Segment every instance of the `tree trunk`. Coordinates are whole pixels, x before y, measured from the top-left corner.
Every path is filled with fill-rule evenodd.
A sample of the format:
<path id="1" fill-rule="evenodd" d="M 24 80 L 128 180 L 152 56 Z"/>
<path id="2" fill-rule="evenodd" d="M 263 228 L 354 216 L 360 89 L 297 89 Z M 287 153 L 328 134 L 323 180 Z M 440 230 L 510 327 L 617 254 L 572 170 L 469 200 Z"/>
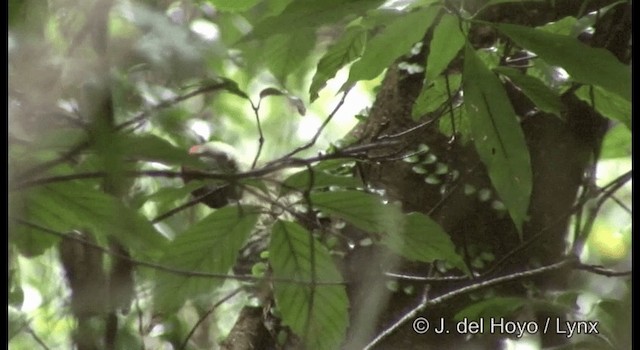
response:
<path id="1" fill-rule="evenodd" d="M 492 189 L 489 179 L 472 145 L 444 135 L 439 131 L 438 122 L 426 123 L 429 117 L 416 122 L 411 117 L 412 106 L 422 87 L 425 76 L 421 73 L 409 73 L 398 68 L 399 62 L 423 64 L 428 53 L 423 51 L 419 55 L 402 59 L 393 66 L 388 69 L 368 119 L 352 132 L 352 136 L 363 144 L 390 138 L 401 142 L 398 147 L 368 154 L 380 160 L 363 162 L 359 168 L 363 179 L 375 188 L 384 188 L 388 197 L 401 202 L 405 212 L 424 212 L 437 221 L 451 237 L 469 264 L 481 252 L 489 252 L 496 257 L 489 265 L 501 261 L 497 274 L 506 274 L 555 262 L 563 257 L 567 247 L 565 240 L 570 216 L 586 174 L 592 171 L 604 133 L 609 125 L 590 105 L 578 99 L 571 89 L 562 96 L 564 107 L 563 118 L 539 112 L 522 118 L 521 124 L 530 153 L 533 175 L 533 186 L 528 219 L 524 226 L 522 241 L 508 214 L 491 208 L 491 200 L 486 201 L 465 194 L 464 187 L 467 183 L 478 189 Z M 349 257 L 347 271 L 358 278 L 349 288 L 352 305 L 351 324 L 346 349 L 359 349 L 419 302 L 425 284 L 415 284 L 416 296 L 390 292 L 386 287 L 387 280 L 381 275 L 379 266 L 394 260 L 390 253 L 361 247 Z M 415 333 L 409 322 L 378 344 L 374 349 L 433 349 L 496 348 L 499 337 L 491 336 L 469 342 L 460 334 L 439 335 Z M 441 163 L 461 174 L 445 195 L 441 195 L 440 186 L 427 184 L 424 177 L 412 171 L 412 164 L 400 160 L 398 156 L 416 151 L 420 144 L 426 144 Z M 609 49 L 623 61 L 628 61 L 627 47 L 630 36 L 630 6 L 625 5 L 607 14 L 610 25 L 597 28 L 590 45 Z M 513 11 L 515 4 L 506 4 L 486 15 L 488 20 L 531 25 L 543 23 L 568 15 L 578 15 L 579 2 L 557 2 L 557 11 L 544 11 L 545 4 L 524 19 L 523 11 Z M 433 322 L 443 318 L 453 325 L 452 316 L 462 308 L 471 304 L 472 300 L 466 296 L 452 300 L 437 308 L 427 309 L 422 316 Z M 568 271 L 560 270 L 531 281 L 541 293 L 550 288 L 561 288 L 566 284 Z M 515 110 L 519 112 L 529 112 L 532 106 L 528 99 L 512 86 L 505 86 Z M 499 295 L 526 296 L 527 290 L 520 281 L 494 288 Z M 426 276 L 430 267 L 399 261 L 392 267 L 396 270 Z M 464 284 L 441 283 L 429 286 L 429 297 L 435 297 Z M 542 340 L 544 347 L 559 342 L 551 336 Z M 454 60 L 448 71 L 461 71 L 460 63 Z M 431 34 L 427 33 L 422 48 L 428 48 Z M 602 2 L 590 2 L 588 6 L 603 6 Z M 495 199 L 495 191 L 491 190 L 491 197 Z M 472 36 L 470 42 L 480 41 Z"/>

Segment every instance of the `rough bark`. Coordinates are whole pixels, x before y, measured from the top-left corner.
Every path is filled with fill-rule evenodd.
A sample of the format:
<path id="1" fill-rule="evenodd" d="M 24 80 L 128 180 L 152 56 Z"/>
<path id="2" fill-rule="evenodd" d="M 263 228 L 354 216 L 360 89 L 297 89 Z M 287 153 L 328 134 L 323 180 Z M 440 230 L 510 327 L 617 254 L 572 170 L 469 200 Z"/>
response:
<path id="1" fill-rule="evenodd" d="M 554 262 L 562 257 L 566 248 L 565 237 L 570 216 L 585 174 L 591 170 L 608 124 L 590 105 L 578 99 L 571 90 L 562 96 L 564 106 L 563 121 L 555 116 L 539 113 L 524 119 L 521 125 L 530 151 L 533 175 L 533 191 L 530 204 L 529 218 L 524 227 L 523 240 L 527 245 L 523 246 L 509 217 L 498 213 L 486 204 L 463 194 L 459 187 L 446 198 L 441 197 L 437 186 L 425 185 L 424 178 L 411 170 L 412 165 L 388 157 L 386 161 L 362 163 L 360 167 L 362 177 L 375 187 L 383 187 L 390 198 L 401 201 L 404 210 L 427 213 L 445 229 L 467 257 L 471 250 L 493 252 L 497 261 L 508 256 L 498 273 L 503 274 Z M 407 74 L 395 65 L 389 68 L 367 120 L 354 131 L 352 136 L 364 143 L 391 137 L 402 142 L 398 149 L 381 151 L 387 154 L 398 154 L 416 149 L 419 144 L 428 144 L 440 160 L 461 172 L 460 182 L 473 184 L 478 188 L 491 187 L 485 171 L 473 149 L 441 134 L 436 123 L 396 136 L 420 124 L 411 119 L 411 108 L 422 87 L 423 74 Z M 352 303 L 352 325 L 346 349 L 360 348 L 418 302 L 419 297 L 387 292 L 378 266 L 389 260 L 388 253 L 368 249 L 353 253 L 348 262 L 351 276 L 368 276 L 357 280 L 349 286 Z M 497 336 L 469 342 L 459 335 L 417 335 L 408 324 L 381 342 L 375 349 L 401 349 L 496 348 Z M 520 23 L 534 26 L 578 13 L 582 2 L 558 2 L 552 12 L 547 3 L 536 7 L 532 4 L 507 4 L 495 7 L 484 19 L 499 22 Z M 624 4 L 601 20 L 591 41 L 592 46 L 609 48 L 623 63 L 629 60 L 628 45 L 630 38 L 630 6 Z M 463 297 L 436 308 L 427 310 L 423 316 L 435 320 L 441 317 L 449 319 L 465 305 L 470 304 L 470 299 Z M 568 271 L 562 270 L 533 282 L 541 291 L 565 286 Z M 507 86 L 515 111 L 528 111 L 530 102 L 516 90 Z M 525 289 L 521 283 L 512 283 L 495 289 L 502 295 L 525 296 Z M 396 269 L 426 274 L 429 267 L 400 263 Z M 429 295 L 436 296 L 460 285 L 431 285 Z M 422 63 L 427 52 L 399 60 Z M 584 10 L 598 8 L 611 2 L 590 2 Z M 558 343 L 558 339 L 548 337 L 542 341 L 545 346 Z M 426 35 L 424 48 L 428 48 L 429 34 Z M 524 13 L 521 7 L 526 7 L 530 10 Z M 417 291 L 424 287 L 418 284 Z"/>

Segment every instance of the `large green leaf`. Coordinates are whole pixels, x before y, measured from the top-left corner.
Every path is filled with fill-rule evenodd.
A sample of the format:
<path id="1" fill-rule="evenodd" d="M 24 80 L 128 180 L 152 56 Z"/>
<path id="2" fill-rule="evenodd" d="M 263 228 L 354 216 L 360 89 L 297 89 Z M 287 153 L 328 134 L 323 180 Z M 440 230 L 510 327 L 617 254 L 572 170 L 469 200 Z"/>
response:
<path id="1" fill-rule="evenodd" d="M 327 80 L 331 79 L 340 69 L 360 56 L 365 46 L 367 35 L 366 30 L 360 26 L 353 26 L 348 29 L 334 45 L 332 45 L 320 60 L 317 66 L 317 69 L 312 81 L 309 92 L 311 97 L 312 102 L 318 97 L 318 93 L 325 85 Z"/>
<path id="2" fill-rule="evenodd" d="M 383 236 L 382 242 L 398 254 L 403 256 L 411 260 L 430 263 L 436 260 L 440 260 L 448 262 L 463 271 L 467 271 L 463 259 L 456 253 L 454 245 L 449 236 L 442 228 L 442 227 L 426 215 L 419 213 L 411 213 L 406 216 L 406 224 L 403 229 Z"/>
<path id="3" fill-rule="evenodd" d="M 310 197 L 314 207 L 326 213 L 341 218 L 359 228 L 368 232 L 377 233 L 388 233 L 402 230 L 404 218 L 399 208 L 396 206 L 383 203 L 381 198 L 377 196 L 358 191 L 338 191 L 332 192 L 328 192 L 312 193 Z"/>
<path id="4" fill-rule="evenodd" d="M 522 225 L 527 213 L 532 186 L 532 173 L 529 153 L 525 142 L 524 135 L 507 95 L 499 79 L 480 61 L 471 45 L 466 45 L 463 82 L 465 104 L 476 149 L 487 169 L 492 183 L 508 210 L 519 232 L 522 233 Z"/>
<path id="5" fill-rule="evenodd" d="M 584 86 L 576 91 L 576 96 L 582 100 L 590 104 L 593 102 L 595 109 L 604 116 L 613 120 L 616 120 L 622 123 L 631 131 L 631 103 L 628 101 L 606 90 L 596 86 L 592 88 Z"/>
<path id="6" fill-rule="evenodd" d="M 440 76 L 433 81 L 427 81 L 423 86 L 419 96 L 417 97 L 412 109 L 412 115 L 415 120 L 427 114 L 436 111 L 450 98 L 449 93 L 454 97 L 460 86 L 461 80 L 461 74 L 454 74 L 456 75 Z M 447 90 L 447 80 L 448 79 L 449 86 Z"/>
<path id="7" fill-rule="evenodd" d="M 20 223 L 14 221 L 10 221 L 8 232 L 9 243 L 15 246 L 20 254 L 27 257 L 31 257 L 38 256 L 58 242 L 59 238 L 29 227 L 24 226 Z M 17 218 L 35 224 L 43 226 L 47 221 L 31 200 L 37 199 L 37 196 L 21 193 L 12 193 L 9 197 L 9 215 L 11 219 Z"/>
<path id="8" fill-rule="evenodd" d="M 454 59 L 463 46 L 465 41 L 465 34 L 460 29 L 459 19 L 452 15 L 445 14 L 435 28 L 433 34 L 433 38 L 431 42 L 426 67 L 426 77 L 428 82 L 433 80 L 441 74 L 443 70 L 447 68 L 452 59 Z"/>
<path id="9" fill-rule="evenodd" d="M 275 77 L 281 82 L 285 82 L 287 76 L 295 71 L 296 67 L 299 67 L 306 58 L 313 48 L 315 43 L 315 34 L 311 31 L 302 29 L 286 34 L 278 34 L 267 39 L 263 46 L 262 52 L 264 61 L 266 65 Z"/>
<path id="10" fill-rule="evenodd" d="M 395 59 L 409 52 L 412 46 L 421 40 L 427 30 L 433 22 L 438 12 L 435 8 L 427 7 L 398 17 L 384 28 L 383 31 L 371 39 L 367 44 L 364 52 L 360 60 L 356 61 L 351 68 L 349 78 L 345 86 L 360 80 L 367 80 L 372 79 L 379 75 L 383 70 L 391 65 Z"/>
<path id="11" fill-rule="evenodd" d="M 516 69 L 505 67 L 497 67 L 492 70 L 505 76 L 521 89 L 524 94 L 535 103 L 537 107 L 541 110 L 555 115 L 561 118 L 561 112 L 563 108 L 563 105 L 558 94 L 552 90 L 541 81 L 533 76 L 523 74 Z"/>
<path id="12" fill-rule="evenodd" d="M 348 301 L 344 285 L 334 284 L 342 282 L 342 277 L 333 262 L 328 250 L 319 242 L 312 237 L 311 233 L 299 225 L 292 222 L 278 221 L 274 226 L 269 249 L 269 255 L 274 277 L 278 279 L 289 279 L 293 281 L 275 281 L 274 286 L 274 294 L 278 308 L 282 315 L 282 319 L 305 343 L 307 349 L 337 349 L 344 339 L 348 323 Z"/>
<path id="13" fill-rule="evenodd" d="M 335 24 L 346 18 L 353 18 L 362 14 L 369 9 L 375 8 L 383 1 L 375 0 L 326 0 L 322 1 L 293 1 L 278 15 L 267 18 L 258 23 L 250 33 L 241 40 L 246 41 L 266 38 L 274 35 L 295 33 L 303 30 L 314 29 L 324 24 L 330 23 Z"/>
<path id="14" fill-rule="evenodd" d="M 251 207 L 243 207 L 229 206 L 216 211 L 189 228 L 168 245 L 162 257 L 159 261 L 161 265 L 180 270 L 198 273 L 226 274 L 235 262 L 239 251 L 247 239 L 254 227 L 258 217 L 257 210 Z M 177 310 L 187 299 L 194 298 L 210 293 L 223 282 L 222 278 L 190 276 L 159 271 L 157 276 L 154 301 L 157 308 L 168 311 Z"/>
<path id="15" fill-rule="evenodd" d="M 37 187 L 27 191 L 21 201 L 21 210 L 16 208 L 19 218 L 31 223 L 64 233 L 74 230 L 90 230 L 98 239 L 104 242 L 107 237 L 115 237 L 126 246 L 131 247 L 137 255 L 148 257 L 160 251 L 166 242 L 163 238 L 143 216 L 136 211 L 126 206 L 115 198 L 87 184 L 78 181 L 74 181 Z M 18 243 L 28 238 L 37 242 L 55 242 L 37 230 L 22 227 L 16 231 L 14 237 Z"/>
<path id="16" fill-rule="evenodd" d="M 622 63 L 609 51 L 601 48 L 595 48 L 585 45 L 577 39 L 572 37 L 550 33 L 542 30 L 511 24 L 497 24 L 496 27 L 503 33 L 508 36 L 518 45 L 533 52 L 550 64 L 562 67 L 575 81 L 587 84 L 597 85 L 616 94 L 631 102 L 631 76 L 630 67 Z"/>

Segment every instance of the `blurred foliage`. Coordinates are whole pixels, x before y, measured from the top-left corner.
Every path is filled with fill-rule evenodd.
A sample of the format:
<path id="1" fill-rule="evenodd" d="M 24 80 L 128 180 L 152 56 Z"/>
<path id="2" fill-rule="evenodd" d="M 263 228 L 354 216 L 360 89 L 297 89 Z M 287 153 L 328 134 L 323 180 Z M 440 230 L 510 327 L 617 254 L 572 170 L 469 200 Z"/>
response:
<path id="1" fill-rule="evenodd" d="M 598 172 L 600 187 L 631 169 L 631 116 L 629 68 L 606 51 L 585 46 L 575 37 L 593 24 L 594 16 L 570 17 L 537 29 L 500 23 L 495 29 L 540 57 L 526 73 L 498 66 L 498 50 L 477 50 L 465 39 L 474 20 L 469 14 L 436 16 L 446 1 L 327 0 L 323 1 L 262 0 L 138 1 L 10 0 L 8 4 L 9 132 L 9 265 L 8 298 L 9 344 L 11 349 L 69 348 L 76 323 L 69 308 L 70 293 L 56 247 L 63 236 L 77 230 L 90 230 L 101 247 L 116 239 L 127 248 L 132 259 L 146 263 L 136 269 L 135 299 L 129 312 L 119 316 L 118 348 L 180 348 L 194 326 L 215 304 L 244 282 L 224 278 L 238 257 L 239 251 L 256 231 L 273 230 L 268 256 L 275 277 L 307 283 L 275 283 L 276 315 L 313 349 L 333 349 L 344 340 L 349 306 L 340 272 L 333 263 L 339 232 L 326 237 L 293 221 L 310 214 L 342 220 L 369 233 L 398 233 L 378 240 L 409 260 L 428 262 L 438 260 L 467 273 L 447 233 L 425 214 L 405 214 L 377 193 L 365 193 L 363 182 L 352 176 L 352 160 L 332 159 L 307 164 L 280 157 L 311 141 L 329 115 L 333 118 L 312 145 L 295 154 L 296 159 L 345 149 L 342 139 L 366 113 L 384 71 L 399 58 L 411 57 L 425 32 L 434 25 L 433 49 L 425 66 L 405 63 L 403 70 L 426 73 L 427 81 L 411 112 L 415 120 L 443 111 L 453 95 L 457 129 L 488 159 L 499 149 L 520 153 L 516 157 L 504 155 L 497 164 L 486 161 L 492 181 L 517 227 L 525 220 L 530 188 L 530 173 L 526 145 L 501 83 L 506 78 L 518 86 L 540 111 L 561 114 L 558 95 L 569 83 L 556 77 L 559 65 L 581 86 L 576 95 L 615 123 L 605 136 Z M 188 201 L 198 183 L 182 184 L 178 179 L 181 167 L 204 171 L 204 165 L 186 152 L 190 146 L 208 141 L 222 141 L 236 148 L 243 171 L 281 165 L 280 171 L 241 180 L 247 192 L 242 204 L 214 211 L 197 206 L 157 219 Z M 584 262 L 630 269 L 631 214 L 630 181 L 602 209 L 589 239 Z M 606 344 L 625 347 L 630 332 L 616 323 L 628 319 L 631 284 L 615 277 L 599 284 L 601 277 L 583 274 L 576 293 L 585 300 L 575 318 L 601 319 Z M 245 291 L 222 304 L 191 337 L 188 348 L 213 348 L 230 330 L 240 307 L 256 301 Z M 494 298 L 466 309 L 461 315 L 479 315 L 490 309 L 504 315 L 525 304 L 521 299 Z M 464 72 L 449 72 L 446 67 L 463 53 L 466 57 Z M 572 311 L 577 298 L 558 297 L 557 305 Z M 444 134 L 456 131 L 447 118 L 439 121 Z M 110 178 L 123 193 L 102 191 Z M 349 91 L 343 106 L 333 115 L 342 93 Z M 461 108 L 461 89 L 466 90 L 467 108 Z M 108 122 L 95 116 L 109 109 Z M 118 261 L 106 258 L 105 269 Z M 188 273 L 209 273 L 208 278 Z"/>

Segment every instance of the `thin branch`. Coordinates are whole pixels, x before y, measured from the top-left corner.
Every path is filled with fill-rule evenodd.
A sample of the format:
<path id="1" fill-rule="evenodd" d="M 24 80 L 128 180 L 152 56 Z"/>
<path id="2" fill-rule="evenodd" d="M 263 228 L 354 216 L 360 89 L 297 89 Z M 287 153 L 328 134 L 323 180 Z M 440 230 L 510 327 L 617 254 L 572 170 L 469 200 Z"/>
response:
<path id="1" fill-rule="evenodd" d="M 236 295 L 244 289 L 242 287 L 238 287 L 231 292 L 213 305 L 203 316 L 199 318 L 186 337 L 178 349 L 181 350 L 186 349 L 189 339 L 192 337 L 196 330 L 204 321 L 216 308 Z"/>
<path id="2" fill-rule="evenodd" d="M 447 100 L 449 105 L 449 112 L 451 121 L 452 131 L 452 138 L 455 139 L 457 132 L 455 124 L 453 106 L 453 97 L 451 93 L 451 91 L 449 79 L 449 74 L 445 73 L 444 75 L 445 79 L 446 87 L 448 98 Z"/>
<path id="3" fill-rule="evenodd" d="M 629 207 L 618 198 L 617 197 L 612 195 L 610 198 L 619 206 L 630 215 L 632 215 L 632 211 L 630 207 Z"/>
<path id="4" fill-rule="evenodd" d="M 225 173 L 205 173 L 197 171 L 185 171 L 181 172 L 168 170 L 157 170 L 129 171 L 123 172 L 123 175 L 129 177 L 155 177 L 178 178 L 186 174 L 196 179 L 210 179 L 232 181 L 236 180 L 261 177 L 277 171 L 285 169 L 305 166 L 308 164 L 320 161 L 334 159 L 351 159 L 356 158 L 369 150 L 373 149 L 389 147 L 399 143 L 396 141 L 386 141 L 345 148 L 332 153 L 310 157 L 305 159 L 295 158 L 289 158 L 283 159 L 278 162 L 272 162 L 268 165 L 262 168 L 252 170 L 233 174 Z M 32 180 L 23 181 L 10 188 L 11 191 L 25 189 L 31 187 L 45 185 L 53 183 L 87 179 L 96 179 L 105 177 L 107 172 L 90 172 L 68 175 L 54 176 Z"/>
<path id="5" fill-rule="evenodd" d="M 632 171 L 628 171 L 628 172 L 620 176 L 604 187 L 597 201 L 594 206 L 590 208 L 586 221 L 580 236 L 574 242 L 572 250 L 575 256 L 580 256 L 592 229 L 599 211 L 604 203 L 615 194 L 614 193 L 632 179 Z"/>
<path id="6" fill-rule="evenodd" d="M 258 145 L 258 149 L 255 156 L 250 169 L 255 169 L 258 160 L 260 155 L 263 148 L 264 142 L 265 141 L 261 125 L 259 114 L 259 110 L 262 100 L 261 96 L 260 99 L 256 107 L 250 99 L 251 106 L 254 113 L 256 119 L 256 123 L 259 134 Z"/>
<path id="7" fill-rule="evenodd" d="M 194 198 L 183 204 L 164 213 L 159 215 L 150 221 L 153 225 L 164 220 L 176 214 L 181 211 L 185 210 L 201 202 L 201 200 L 223 189 L 225 187 L 223 186 L 208 190 L 205 194 Z"/>
<path id="8" fill-rule="evenodd" d="M 296 154 L 313 146 L 316 142 L 322 132 L 338 111 L 344 103 L 348 94 L 351 90 L 351 88 L 344 91 L 340 100 L 321 125 L 316 132 L 312 139 L 306 144 L 297 148 L 271 163 L 278 163 L 295 155 Z"/>
<path id="9" fill-rule="evenodd" d="M 31 327 L 26 327 L 26 332 L 32 336 L 32 337 L 43 349 L 48 350 L 50 349 L 43 340 L 39 338 L 39 337 Z"/>
<path id="10" fill-rule="evenodd" d="M 508 253 L 481 275 L 477 278 L 485 278 L 493 274 L 511 258 L 525 249 L 536 240 L 540 238 L 547 228 L 545 228 L 531 237 L 520 245 Z M 432 283 L 437 282 L 463 281 L 471 278 L 468 276 L 457 276 L 429 277 L 419 276 L 390 272 L 384 272 L 385 276 L 404 280 Z M 616 191 L 631 179 L 631 170 L 615 179 L 608 184 L 598 190 L 600 196 L 596 205 L 602 205 L 606 200 L 610 198 L 614 199 L 613 194 Z M 631 272 L 616 272 L 597 266 L 579 264 L 576 268 L 589 271 L 607 276 L 625 276 Z M 563 219 L 573 214 L 581 208 L 590 199 L 581 197 L 580 201 L 566 214 L 558 218 L 558 221 Z"/>
<path id="11" fill-rule="evenodd" d="M 473 292 L 489 287 L 509 282 L 542 274 L 561 269 L 568 266 L 575 266 L 577 263 L 577 259 L 570 257 L 556 263 L 533 269 L 514 273 L 475 283 L 444 294 L 436 298 L 429 300 L 424 307 L 436 305 L 455 297 Z"/>
<path id="12" fill-rule="evenodd" d="M 633 271 L 616 271 L 606 268 L 602 266 L 596 265 L 578 264 L 575 269 L 583 270 L 608 277 L 612 277 L 631 276 Z"/>
<path id="13" fill-rule="evenodd" d="M 568 258 L 557 263 L 534 269 L 519 272 L 483 281 L 466 286 L 441 295 L 430 300 L 425 294 L 419 304 L 405 314 L 397 321 L 383 331 L 367 345 L 364 349 L 371 349 L 383 340 L 396 331 L 405 324 L 416 317 L 419 313 L 424 311 L 428 307 L 440 304 L 452 298 L 480 290 L 489 287 L 501 284 L 546 273 L 576 264 L 576 259 L 572 258 Z"/>
<path id="14" fill-rule="evenodd" d="M 142 121 L 151 113 L 171 106 L 178 103 L 200 94 L 211 92 L 225 88 L 227 84 L 224 82 L 205 86 L 190 93 L 165 100 L 145 111 L 138 113 L 135 117 L 116 126 L 114 130 L 119 131 L 127 127 Z M 30 177 L 34 175 L 42 173 L 49 169 L 50 169 L 71 159 L 90 146 L 92 142 L 86 141 L 82 141 L 75 145 L 68 151 L 57 158 L 37 165 L 20 173 L 15 177 L 21 179 Z"/>
<path id="15" fill-rule="evenodd" d="M 143 318 L 143 312 L 141 307 L 140 306 L 139 299 L 136 295 L 135 302 L 135 304 L 137 316 L 138 326 L 138 331 L 140 338 L 141 346 L 140 350 L 145 350 L 146 348 L 144 339 Z"/>
<path id="16" fill-rule="evenodd" d="M 395 134 L 387 135 L 383 135 L 375 139 L 381 141 L 391 139 L 396 139 L 404 136 L 408 134 L 419 130 L 423 128 L 431 125 L 435 122 L 439 120 L 443 114 L 442 112 L 428 120 L 410 128 L 399 132 Z"/>
<path id="17" fill-rule="evenodd" d="M 250 275 L 231 275 L 219 273 L 212 273 L 195 271 L 183 270 L 145 261 L 134 259 L 126 255 L 120 254 L 93 242 L 87 241 L 75 236 L 57 231 L 26 221 L 27 220 L 11 218 L 16 222 L 20 224 L 60 238 L 64 238 L 71 239 L 98 250 L 102 253 L 127 261 L 138 266 L 149 268 L 168 273 L 189 277 L 214 278 L 217 279 L 232 279 L 242 281 L 251 281 L 256 282 L 265 280 L 269 282 L 276 282 L 297 284 L 304 285 L 310 285 L 309 281 L 301 280 L 290 278 L 261 277 Z M 345 281 L 323 281 L 314 283 L 317 285 L 346 285 Z"/>
<path id="18" fill-rule="evenodd" d="M 581 210 L 589 199 L 590 198 L 584 198 L 578 201 L 568 212 L 563 215 L 560 215 L 556 220 L 546 227 L 540 229 L 540 231 L 534 234 L 528 239 L 506 254 L 489 269 L 485 273 L 485 275 L 495 272 L 502 266 L 506 264 L 510 259 L 523 251 L 533 244 L 537 240 L 548 230 L 556 224 L 576 213 Z M 612 196 L 616 190 L 631 179 L 632 172 L 630 170 L 596 191 L 602 195 L 602 193 L 610 190 L 611 192 L 605 198 Z M 614 191 L 611 190 L 613 187 Z"/>
<path id="19" fill-rule="evenodd" d="M 436 282 L 456 282 L 469 280 L 471 278 L 468 276 L 453 276 L 431 277 L 419 276 L 400 273 L 390 272 L 383 272 L 386 277 L 398 279 L 407 281 L 411 281 L 431 283 Z"/>
<path id="20" fill-rule="evenodd" d="M 601 192 L 609 191 L 612 187 L 617 188 L 621 187 L 623 185 L 632 179 L 632 170 L 629 170 L 629 171 L 619 176 L 600 189 Z"/>
<path id="21" fill-rule="evenodd" d="M 121 123 L 114 128 L 119 131 L 132 125 L 142 121 L 150 114 L 153 112 L 169 107 L 193 97 L 197 96 L 201 94 L 213 92 L 219 90 L 225 89 L 228 85 L 225 81 L 204 86 L 184 95 L 180 95 L 170 99 L 164 100 L 146 110 L 139 113 L 129 120 Z"/>
<path id="22" fill-rule="evenodd" d="M 66 162 L 70 160 L 74 157 L 78 155 L 86 148 L 90 146 L 90 141 L 82 141 L 63 154 L 56 158 L 37 165 L 29 169 L 23 171 L 14 177 L 20 179 L 27 179 L 37 174 L 40 174 L 58 165 Z"/>
<path id="23" fill-rule="evenodd" d="M 312 233 L 308 231 L 309 249 L 309 261 L 311 269 L 311 279 L 312 283 L 309 289 L 309 302 L 307 306 L 307 316 L 305 320 L 303 339 L 303 343 L 307 343 L 311 325 L 311 320 L 313 317 L 313 307 L 316 296 L 317 268 L 316 264 L 315 245 L 315 240 Z M 307 169 L 309 176 L 309 184 L 307 190 L 304 191 L 303 196 L 306 203 L 309 209 L 309 212 L 312 213 L 313 204 L 310 196 L 313 185 L 315 182 L 315 173 L 309 164 L 307 164 Z"/>

